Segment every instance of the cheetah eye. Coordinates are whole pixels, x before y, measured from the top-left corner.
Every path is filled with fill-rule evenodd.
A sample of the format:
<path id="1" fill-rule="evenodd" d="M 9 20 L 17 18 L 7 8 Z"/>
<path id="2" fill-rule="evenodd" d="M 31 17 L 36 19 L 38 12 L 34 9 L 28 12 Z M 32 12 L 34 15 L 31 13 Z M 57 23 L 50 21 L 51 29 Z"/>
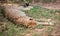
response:
<path id="1" fill-rule="evenodd" d="M 33 20 L 31 17 L 29 20 Z"/>

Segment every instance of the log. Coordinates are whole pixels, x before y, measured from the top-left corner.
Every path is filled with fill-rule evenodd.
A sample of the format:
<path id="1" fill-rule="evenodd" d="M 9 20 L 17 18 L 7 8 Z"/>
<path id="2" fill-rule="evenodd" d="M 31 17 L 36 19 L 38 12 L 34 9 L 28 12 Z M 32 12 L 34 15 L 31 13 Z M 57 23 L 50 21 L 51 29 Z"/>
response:
<path id="1" fill-rule="evenodd" d="M 5 17 L 6 17 L 12 21 L 19 24 L 23 25 L 27 27 L 35 27 L 37 23 L 36 23 L 35 19 L 28 16 L 23 12 L 17 9 L 15 9 L 19 7 L 16 5 L 11 6 L 13 5 L 11 4 L 4 4 L 6 5 L 2 5 L 4 6 L 4 10 L 5 12 L 4 13 Z"/>

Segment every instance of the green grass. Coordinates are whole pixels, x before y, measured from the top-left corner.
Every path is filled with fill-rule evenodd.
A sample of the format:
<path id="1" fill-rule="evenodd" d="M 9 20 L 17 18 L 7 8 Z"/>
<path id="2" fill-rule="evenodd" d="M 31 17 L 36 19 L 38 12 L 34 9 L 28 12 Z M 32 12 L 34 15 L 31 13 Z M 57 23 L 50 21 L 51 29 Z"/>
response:
<path id="1" fill-rule="evenodd" d="M 43 25 L 40 24 L 35 27 L 36 28 L 40 29 L 43 28 Z"/>
<path id="2" fill-rule="evenodd" d="M 26 10 L 25 12 L 28 16 L 35 18 L 39 18 L 40 20 L 41 17 L 48 18 L 55 18 L 60 19 L 60 15 L 56 15 L 57 10 L 56 12 L 56 10 L 52 10 L 44 9 L 39 6 L 35 6 L 30 10 Z M 57 12 L 60 14 L 60 11 Z M 34 16 L 32 16 L 32 15 L 33 15 Z"/>
<path id="3" fill-rule="evenodd" d="M 6 23 L 3 24 L 4 30 L 6 26 L 8 29 L 9 30 L 5 30 L 2 32 L 0 32 L 0 36 L 6 36 L 6 35 L 9 36 L 24 36 L 28 33 L 30 33 L 34 31 L 36 32 L 33 33 L 30 35 L 34 36 L 38 36 L 42 35 L 37 33 L 40 33 L 35 31 L 36 28 L 37 29 L 42 29 L 44 27 L 42 25 L 38 25 L 33 29 L 25 28 L 27 27 L 23 26 L 16 25 L 13 23 L 9 21 L 7 21 L 7 19 L 3 17 L 3 14 L 1 13 L 2 11 L 0 7 L 0 20 Z M 29 16 L 34 18 L 38 18 L 39 19 L 43 17 L 44 18 L 52 18 L 59 19 L 60 21 L 60 15 L 57 15 L 55 14 L 58 13 L 60 14 L 60 11 L 59 10 L 55 11 L 57 10 L 52 10 L 44 9 L 39 6 L 33 6 L 35 7 L 30 10 L 26 10 L 25 13 Z M 49 34 L 50 34 L 52 30 L 51 26 L 50 25 L 47 29 Z M 1 25 L 0 24 L 0 26 L 1 26 Z M 47 32 L 47 31 L 46 30 L 46 32 Z M 8 34 L 9 35 L 7 35 L 7 34 Z"/>

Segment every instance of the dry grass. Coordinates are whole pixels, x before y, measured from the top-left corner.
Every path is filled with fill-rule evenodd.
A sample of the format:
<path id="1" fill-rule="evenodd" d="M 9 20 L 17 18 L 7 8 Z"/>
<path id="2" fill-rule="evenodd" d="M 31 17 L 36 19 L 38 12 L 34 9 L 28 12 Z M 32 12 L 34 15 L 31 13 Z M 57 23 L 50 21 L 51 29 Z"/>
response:
<path id="1" fill-rule="evenodd" d="M 21 25 L 15 24 L 9 21 L 7 19 L 3 17 L 3 15 L 0 13 L 0 21 L 2 21 L 3 23 L 5 22 L 6 24 L 3 24 L 4 26 L 3 26 L 2 28 L 0 28 L 0 31 L 3 27 L 7 27 L 8 29 L 7 30 L 4 30 L 4 29 L 7 29 L 5 28 L 3 29 L 4 31 L 3 32 L 0 32 L 0 36 L 27 36 L 27 35 L 30 35 L 30 36 L 52 36 L 52 29 L 54 32 L 53 27 L 57 28 L 55 26 L 42 26 L 42 25 L 39 25 L 32 29 L 27 28 L 25 26 L 21 26 Z M 54 18 L 55 21 L 57 21 L 57 23 L 56 24 L 58 23 L 59 24 L 58 22 L 60 22 L 60 21 L 57 21 L 57 20 L 60 20 L 60 11 L 54 11 L 54 10 L 46 10 L 46 9 L 42 9 L 41 7 L 40 8 L 36 6 L 36 8 L 35 7 L 33 9 L 31 9 L 32 10 L 26 11 L 26 13 L 28 16 L 34 17 L 34 18 L 39 18 L 39 19 L 44 17 L 44 18 Z M 60 29 L 59 27 L 58 29 L 55 30 L 58 30 L 57 32 L 59 32 L 59 30 L 58 29 Z M 0 25 L 1 26 L 1 25 Z"/>

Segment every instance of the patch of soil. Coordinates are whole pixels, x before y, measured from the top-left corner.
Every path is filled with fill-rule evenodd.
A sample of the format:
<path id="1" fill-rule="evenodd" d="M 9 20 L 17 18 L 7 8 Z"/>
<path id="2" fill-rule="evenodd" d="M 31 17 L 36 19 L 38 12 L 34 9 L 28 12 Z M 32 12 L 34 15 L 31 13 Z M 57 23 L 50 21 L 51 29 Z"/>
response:
<path id="1" fill-rule="evenodd" d="M 60 25 L 56 25 L 53 29 L 52 35 L 55 36 L 60 36 Z"/>
<path id="2" fill-rule="evenodd" d="M 60 3 L 46 3 L 48 4 L 45 3 L 43 4 L 39 4 L 44 8 L 49 9 L 60 10 Z"/>

